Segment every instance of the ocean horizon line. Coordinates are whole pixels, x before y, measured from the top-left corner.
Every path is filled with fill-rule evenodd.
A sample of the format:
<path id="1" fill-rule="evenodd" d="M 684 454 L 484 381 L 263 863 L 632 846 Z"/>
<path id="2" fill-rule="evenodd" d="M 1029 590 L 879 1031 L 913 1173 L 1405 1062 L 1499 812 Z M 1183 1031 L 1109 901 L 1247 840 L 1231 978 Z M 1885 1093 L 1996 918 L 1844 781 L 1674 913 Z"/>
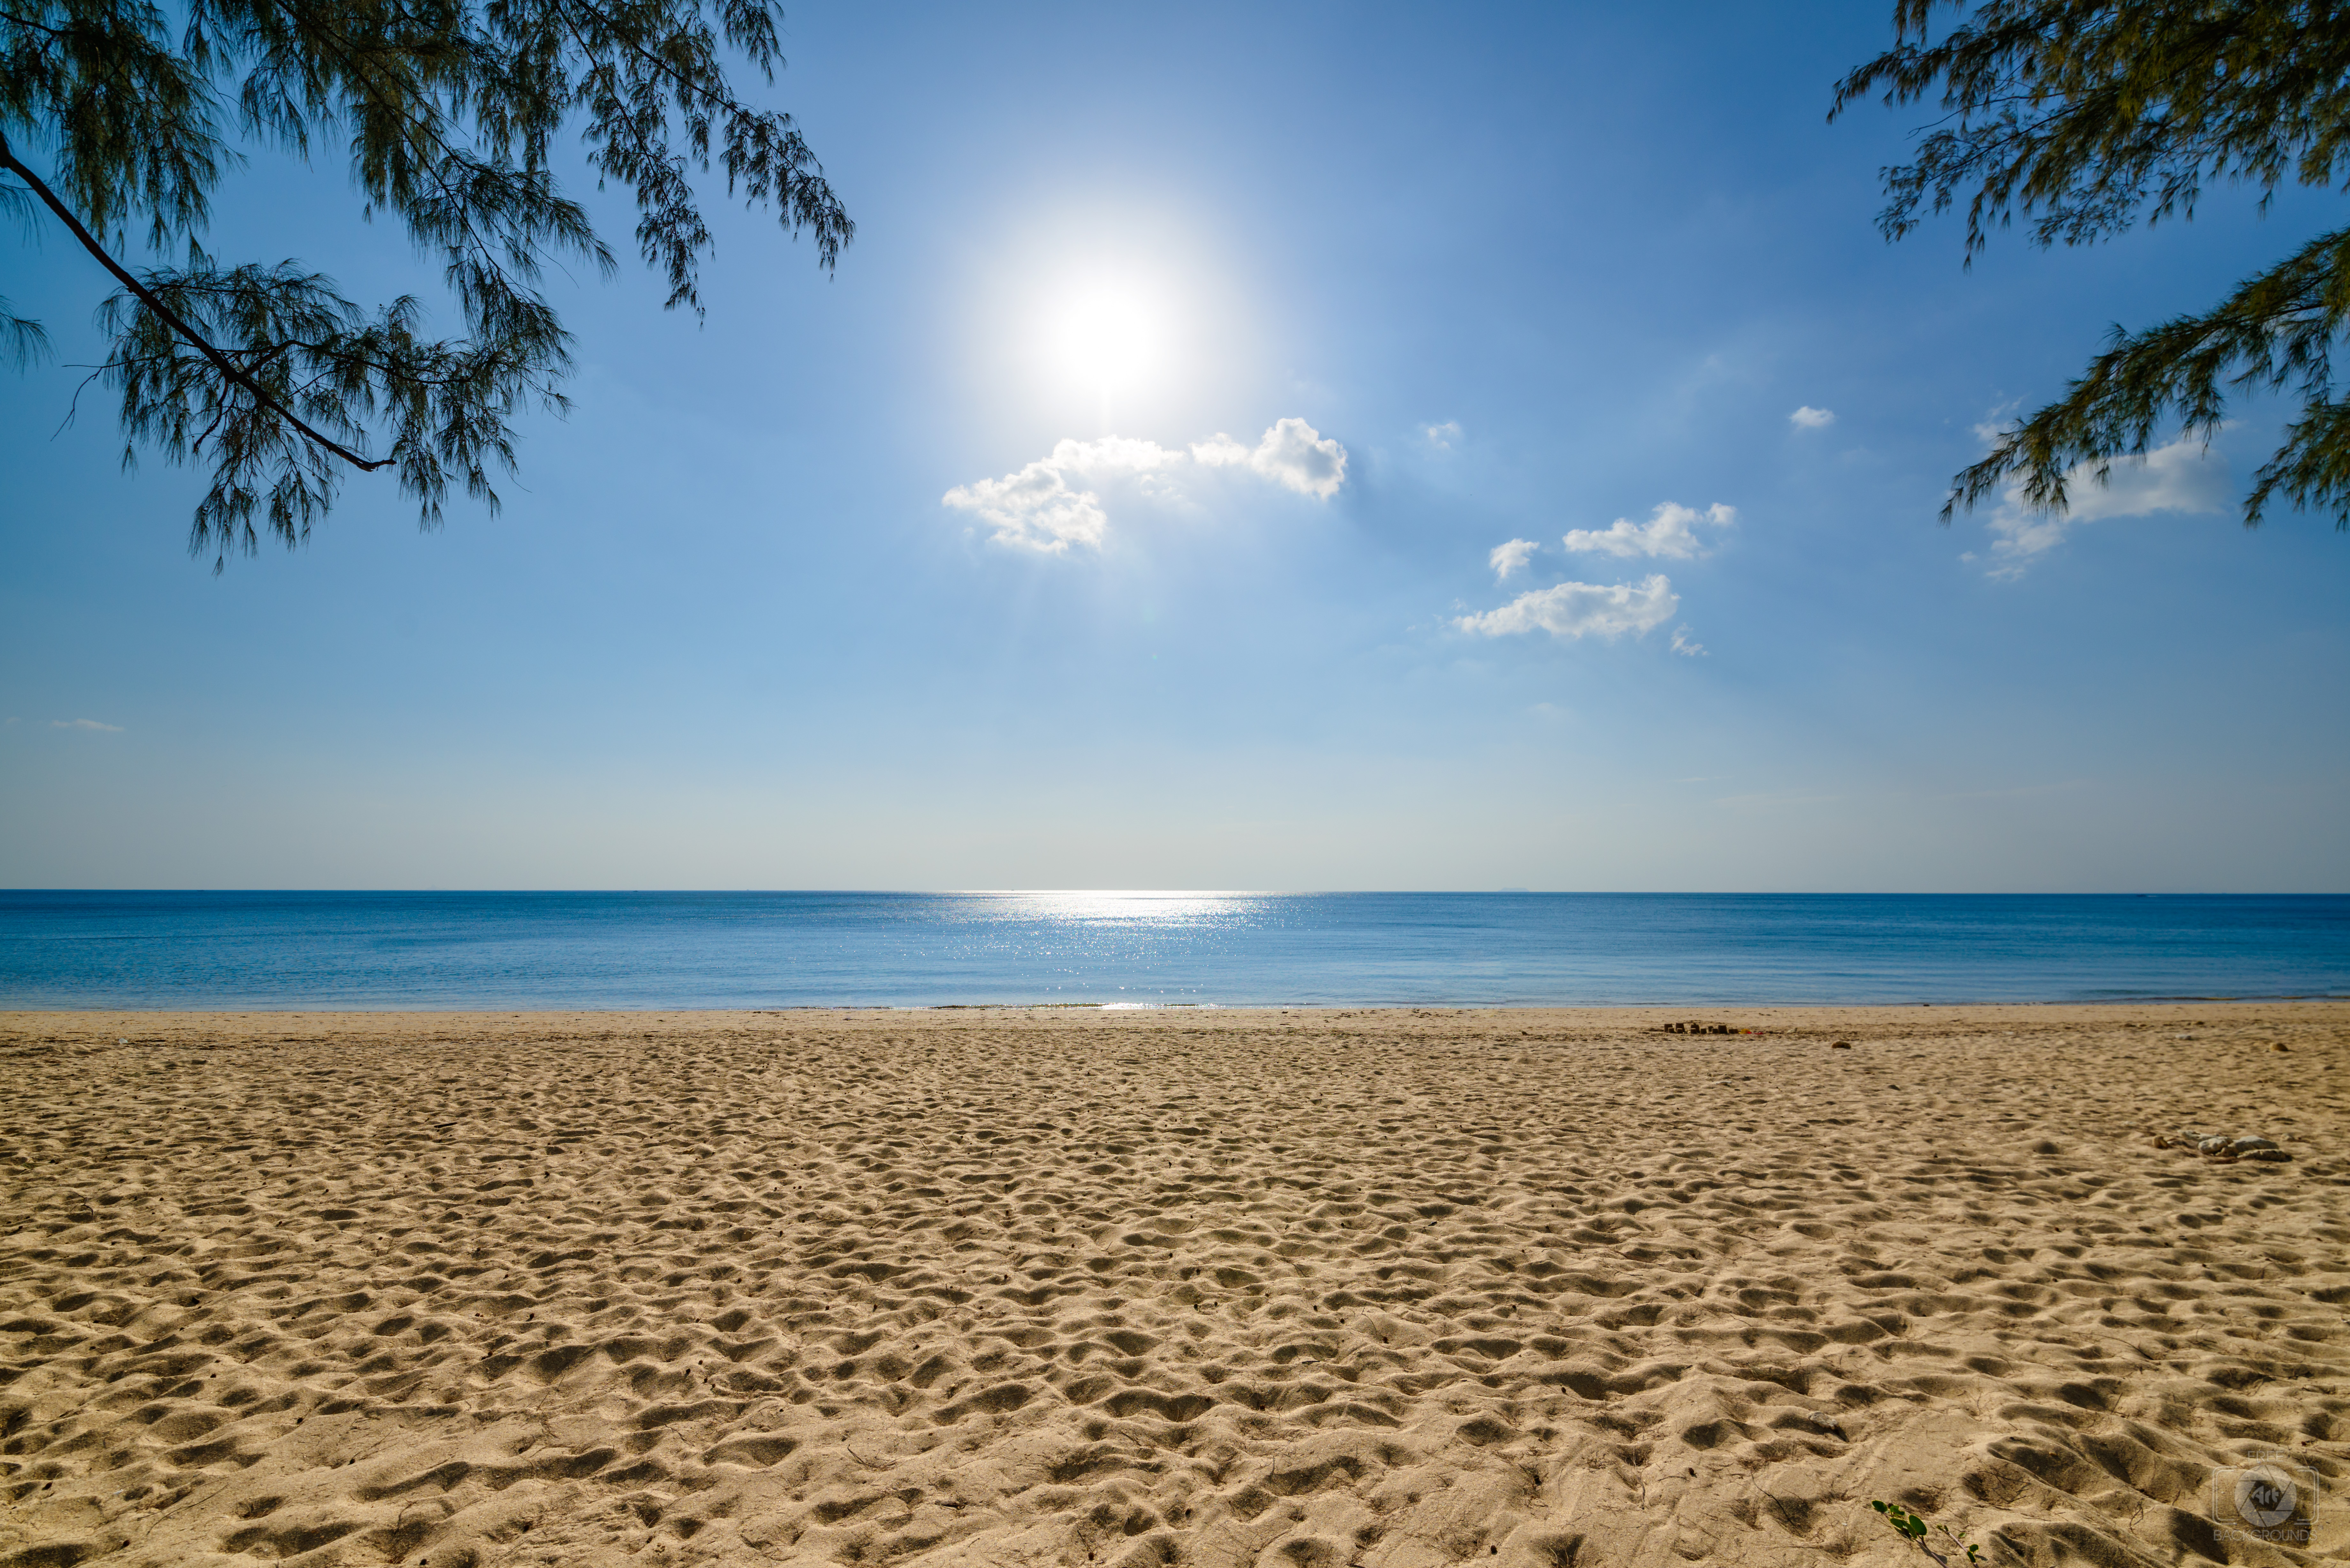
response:
<path id="1" fill-rule="evenodd" d="M 1062 887 L 895 888 L 811 887 L 721 888 L 717 887 L 411 887 L 46 886 L 0 886 L 0 898 L 26 895 L 159 896 L 165 895 L 366 897 L 427 896 L 468 897 L 869 897 L 939 898 L 1039 897 L 1149 898 L 1413 897 L 1418 898 L 1548 897 L 1552 898 L 2350 898 L 2350 889 L 2162 889 L 1624 888 L 1284 888 Z"/>

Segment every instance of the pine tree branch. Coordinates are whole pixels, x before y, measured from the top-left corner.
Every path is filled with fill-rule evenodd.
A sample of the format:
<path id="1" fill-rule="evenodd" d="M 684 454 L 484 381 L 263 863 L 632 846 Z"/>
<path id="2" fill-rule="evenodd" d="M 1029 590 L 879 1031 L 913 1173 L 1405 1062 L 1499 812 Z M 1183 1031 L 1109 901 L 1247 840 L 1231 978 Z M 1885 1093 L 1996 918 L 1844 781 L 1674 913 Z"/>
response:
<path id="1" fill-rule="evenodd" d="M 826 270 L 855 232 L 789 114 L 754 109 L 734 95 L 721 60 L 721 37 L 771 76 L 778 60 L 772 0 L 0 0 L 0 95 L 8 99 L 8 130 L 57 154 L 36 177 L 0 139 L 0 215 L 36 227 L 46 207 L 120 286 L 99 310 L 114 347 L 100 377 L 120 389 L 126 444 L 210 462 L 213 483 L 196 509 L 192 546 L 255 545 L 259 522 L 292 545 L 333 505 L 338 474 L 389 467 L 432 526 L 452 479 L 494 510 L 490 470 L 515 466 L 514 416 L 527 403 L 559 414 L 571 340 L 536 285 L 545 266 L 583 256 L 608 274 L 614 257 L 550 170 L 550 139 L 581 116 L 590 170 L 636 188 L 639 250 L 671 284 L 671 304 L 695 304 L 695 265 L 711 244 L 688 166 L 723 167 L 730 192 L 775 208 L 787 232 L 811 227 Z M 416 243 L 442 261 L 442 279 L 471 330 L 442 342 L 422 333 L 418 302 L 405 295 L 368 319 L 325 278 L 293 263 L 222 267 L 192 244 L 187 267 L 130 266 L 119 225 L 151 219 L 159 248 L 170 231 L 200 232 L 211 191 L 238 161 L 216 134 L 225 78 L 243 79 L 234 97 L 244 138 L 279 140 L 297 158 L 342 135 L 369 213 L 396 213 Z M 37 348 L 37 329 L 0 303 L 0 352 Z"/>
<path id="2" fill-rule="evenodd" d="M 2102 480 L 2116 459 L 2147 454 L 2159 429 L 2173 423 L 2207 442 L 2223 427 L 2229 393 L 2299 390 L 2303 410 L 2260 474 L 2243 510 L 2246 525 L 2258 524 L 2272 494 L 2281 491 L 2297 504 L 2330 506 L 2339 527 L 2350 528 L 2350 427 L 2334 393 L 2334 348 L 2350 324 L 2350 229 L 2320 235 L 2272 268 L 2244 280 L 2210 311 L 2178 317 L 2136 333 L 2118 330 L 2064 397 L 2002 431 L 1988 454 L 1958 475 L 1941 516 L 1945 522 L 2012 485 L 2024 505 L 2055 514 L 2067 508 L 2069 485 L 2085 471 Z"/>
<path id="3" fill-rule="evenodd" d="M 95 259 L 156 316 L 206 358 L 226 379 L 240 387 L 306 439 L 365 472 L 389 466 L 393 459 L 369 460 L 308 425 L 228 358 L 226 355 L 191 326 L 107 252 L 62 200 L 35 172 L 16 157 L 5 135 L 0 135 L 0 165 L 24 181 Z"/>
<path id="4" fill-rule="evenodd" d="M 2145 222 L 2193 218 L 2205 189 L 2225 182 L 2255 186 L 2262 212 L 2288 184 L 2344 190 L 2350 169 L 2350 0 L 1896 0 L 1894 47 L 1837 83 L 1830 120 L 1879 92 L 1889 107 L 1938 99 L 1944 118 L 1918 132 L 1914 161 L 1880 171 L 1887 200 L 1878 223 L 1888 241 L 1908 235 L 1926 215 L 1963 205 L 1969 265 L 1994 230 L 2021 221 L 2040 247 L 2095 244 Z M 2254 480 L 2243 520 L 2256 525 L 2273 499 L 2333 511 L 2338 527 L 2350 527 L 2350 402 L 2334 396 L 2333 359 L 2350 332 L 2350 229 L 2315 238 L 2270 271 L 2247 278 L 2214 309 L 2113 336 L 2063 397 L 1998 432 L 1987 455 L 1955 477 L 1943 519 L 1998 496 L 2050 514 L 2064 512 L 2078 480 L 2105 483 L 2116 460 L 2145 456 L 2166 426 L 2208 443 L 2223 426 L 2228 399 L 2241 393 L 2299 392 L 2302 414 Z M 1942 12 L 1952 14 L 1941 37 L 1931 36 Z"/>

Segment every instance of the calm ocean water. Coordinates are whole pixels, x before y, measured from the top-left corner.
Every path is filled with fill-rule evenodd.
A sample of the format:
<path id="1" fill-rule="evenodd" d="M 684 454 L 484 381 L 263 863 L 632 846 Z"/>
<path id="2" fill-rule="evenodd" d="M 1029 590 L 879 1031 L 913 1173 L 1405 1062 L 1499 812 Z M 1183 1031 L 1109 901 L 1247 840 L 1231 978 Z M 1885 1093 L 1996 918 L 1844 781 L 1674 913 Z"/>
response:
<path id="1" fill-rule="evenodd" d="M 1085 893 L 165 893 L 0 891 L 0 1006 L 199 1008 L 641 1008 L 1078 1002 L 1138 1004 L 1917 1002 L 2350 994 L 2350 897 L 2196 897 Z"/>

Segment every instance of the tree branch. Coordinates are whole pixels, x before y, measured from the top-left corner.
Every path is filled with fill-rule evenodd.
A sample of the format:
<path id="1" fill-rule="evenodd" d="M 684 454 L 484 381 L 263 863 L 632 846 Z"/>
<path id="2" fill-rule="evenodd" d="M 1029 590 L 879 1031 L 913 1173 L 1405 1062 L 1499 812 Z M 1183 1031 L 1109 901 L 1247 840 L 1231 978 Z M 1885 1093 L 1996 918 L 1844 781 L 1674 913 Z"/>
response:
<path id="1" fill-rule="evenodd" d="M 0 136 L 0 166 L 19 176 L 62 222 L 83 247 L 158 317 L 194 348 L 233 383 L 240 387 L 305 438 L 365 472 L 389 466 L 393 459 L 369 460 L 309 426 L 199 333 L 109 254 L 59 197 L 30 169 L 16 158 L 4 134 Z"/>

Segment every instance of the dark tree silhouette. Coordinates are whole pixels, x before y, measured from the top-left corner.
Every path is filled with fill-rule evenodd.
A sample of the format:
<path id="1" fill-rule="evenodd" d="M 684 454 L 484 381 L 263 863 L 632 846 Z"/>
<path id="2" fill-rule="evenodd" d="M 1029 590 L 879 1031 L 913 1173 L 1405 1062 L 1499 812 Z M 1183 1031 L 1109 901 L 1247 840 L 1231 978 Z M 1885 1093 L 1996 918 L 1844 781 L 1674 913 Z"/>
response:
<path id="1" fill-rule="evenodd" d="M 2041 247 L 2093 244 L 2146 221 L 2191 217 L 2207 182 L 2251 182 L 2268 199 L 2287 183 L 2332 188 L 2350 178 L 2350 7 L 2320 0 L 1899 0 L 1894 47 L 1839 84 L 1830 119 L 1870 95 L 1898 106 L 1937 96 L 1945 117 L 1924 133 L 1914 162 L 1884 171 L 1888 202 L 1878 222 L 1890 241 L 1965 198 L 1970 262 L 1991 232 L 2022 219 Z M 2220 428 L 2230 392 L 2290 389 L 2302 407 L 2246 498 L 2244 523 L 2256 525 L 2274 497 L 2334 514 L 2337 527 L 2350 527 L 2350 406 L 2331 384 L 2331 354 L 2350 312 L 2350 228 L 2325 234 L 2241 284 L 2211 309 L 2134 332 L 2119 327 L 2064 397 L 2005 429 L 1987 456 L 1957 476 L 1943 517 L 2018 483 L 2028 504 L 2060 512 L 2081 469 L 2102 483 L 2116 458 L 2147 452 L 2158 433 L 2176 428 L 2207 441 Z M 1937 12 L 1953 13 L 1938 39 Z"/>
<path id="2" fill-rule="evenodd" d="M 819 265 L 830 270 L 854 228 L 789 115 L 746 105 L 728 82 L 723 53 L 774 79 L 779 12 L 764 0 L 189 0 L 171 13 L 142 0 L 0 0 L 0 203 L 26 226 L 57 223 L 120 285 L 99 312 L 111 347 L 96 377 L 120 394 L 127 463 L 142 444 L 213 470 L 191 532 L 194 553 L 255 549 L 261 527 L 292 545 L 331 507 L 342 474 L 389 469 L 433 526 L 452 479 L 494 509 L 492 468 L 514 471 L 513 419 L 527 406 L 560 411 L 571 338 L 536 286 L 550 261 L 577 259 L 608 274 L 614 258 L 550 167 L 556 137 L 576 124 L 593 173 L 634 191 L 639 251 L 668 280 L 668 306 L 700 311 L 696 265 L 711 242 L 690 174 L 722 168 L 729 192 L 774 208 L 787 233 L 810 234 Z M 368 313 L 297 263 L 223 265 L 202 248 L 213 191 L 243 164 L 231 132 L 301 155 L 344 143 L 369 215 L 390 213 L 442 267 L 465 330 L 459 337 L 432 339 L 413 296 Z M 0 335 L 21 365 L 46 352 L 46 334 L 0 300 Z M 124 248 L 136 243 L 161 258 L 185 247 L 179 265 L 132 265 Z"/>

